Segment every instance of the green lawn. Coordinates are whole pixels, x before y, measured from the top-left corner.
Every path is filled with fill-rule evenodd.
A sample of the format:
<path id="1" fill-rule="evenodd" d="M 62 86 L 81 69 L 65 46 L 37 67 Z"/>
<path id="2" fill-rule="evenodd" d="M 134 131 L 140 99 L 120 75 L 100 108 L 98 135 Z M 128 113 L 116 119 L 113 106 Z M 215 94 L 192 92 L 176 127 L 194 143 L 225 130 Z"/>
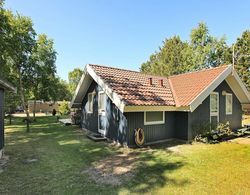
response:
<path id="1" fill-rule="evenodd" d="M 243 118 L 244 118 L 242 122 L 243 125 L 249 125 L 250 123 L 250 116 L 248 115 L 244 115 Z"/>
<path id="2" fill-rule="evenodd" d="M 156 147 L 149 149 L 120 149 L 111 146 L 105 143 L 95 143 L 86 138 L 84 134 L 75 127 L 65 127 L 56 123 L 54 117 L 39 117 L 37 122 L 32 124 L 32 133 L 26 133 L 24 124 L 19 119 L 15 118 L 13 126 L 6 126 L 6 143 L 5 152 L 10 158 L 8 164 L 3 173 L 0 173 L 0 194 L 108 194 L 132 194 L 130 193 L 140 194 L 144 193 L 153 194 L 250 194 L 250 145 L 244 145 L 233 143 L 225 143 L 210 145 L 199 144 L 191 145 L 182 145 L 175 148 L 174 152 L 166 146 Z M 136 154 L 138 158 L 136 171 L 134 175 L 117 186 L 109 185 L 93 181 L 88 174 L 83 172 L 86 168 L 99 161 L 127 151 L 129 151 Z M 38 162 L 26 163 L 26 159 L 38 159 Z"/>

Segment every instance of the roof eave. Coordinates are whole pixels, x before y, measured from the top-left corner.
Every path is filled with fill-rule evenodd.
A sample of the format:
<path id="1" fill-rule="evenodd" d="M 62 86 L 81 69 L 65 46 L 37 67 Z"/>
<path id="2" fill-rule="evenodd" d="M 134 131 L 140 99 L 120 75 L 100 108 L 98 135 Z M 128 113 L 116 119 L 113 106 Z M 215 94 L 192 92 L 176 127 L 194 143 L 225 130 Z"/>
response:
<path id="1" fill-rule="evenodd" d="M 75 93 L 73 97 L 71 102 L 70 103 L 70 108 L 79 108 L 81 106 L 82 100 L 84 96 L 87 91 L 88 88 L 92 81 L 92 80 L 88 74 L 87 73 L 86 67 L 85 66 L 84 72 L 81 78 L 75 91 Z"/>
<path id="2" fill-rule="evenodd" d="M 98 76 L 91 66 L 88 64 L 87 63 L 86 70 L 88 73 L 92 78 L 102 89 L 105 93 L 117 107 L 121 112 L 124 112 L 124 108 L 126 104 L 125 103 L 120 96 L 109 87 L 100 76 Z"/>
<path id="3" fill-rule="evenodd" d="M 216 87 L 232 73 L 232 67 L 230 64 L 224 71 L 215 78 L 213 82 L 209 85 L 200 93 L 189 103 L 191 112 L 192 112 L 205 100 Z"/>
<path id="4" fill-rule="evenodd" d="M 1 80 L 0 81 L 0 86 L 1 86 L 5 89 L 15 93 L 17 93 L 17 88 L 15 87 L 11 84 L 5 81 Z"/>
<path id="5" fill-rule="evenodd" d="M 179 111 L 188 112 L 190 111 L 190 107 L 188 106 L 183 106 L 179 107 L 173 106 L 160 106 L 162 105 L 156 106 L 158 105 L 153 106 L 149 105 L 151 106 L 140 105 L 142 106 L 138 105 L 132 105 L 128 106 L 125 106 L 124 108 L 124 112 L 140 112 L 161 111 Z"/>

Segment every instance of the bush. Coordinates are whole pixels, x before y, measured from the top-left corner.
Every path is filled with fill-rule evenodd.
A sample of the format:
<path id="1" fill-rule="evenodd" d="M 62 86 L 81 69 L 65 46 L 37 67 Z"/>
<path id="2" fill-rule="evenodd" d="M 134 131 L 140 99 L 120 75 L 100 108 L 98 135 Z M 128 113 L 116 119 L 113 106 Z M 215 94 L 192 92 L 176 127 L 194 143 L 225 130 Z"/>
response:
<path id="1" fill-rule="evenodd" d="M 207 130 L 202 132 L 204 133 L 198 134 L 196 135 L 194 139 L 194 141 L 198 142 L 207 143 L 216 143 L 224 139 L 225 139 L 236 136 L 235 135 L 234 132 L 230 129 L 230 125 L 229 122 L 224 123 L 219 123 L 216 128 L 215 130 L 211 130 L 209 125 L 209 129 L 205 129 Z"/>
<path id="2" fill-rule="evenodd" d="M 67 101 L 62 101 L 64 102 L 60 103 L 59 110 L 60 114 L 63 115 L 67 115 L 71 112 L 70 111 L 69 105 Z"/>
<path id="3" fill-rule="evenodd" d="M 80 125 L 81 121 L 81 110 L 77 110 L 79 111 L 73 112 L 71 113 L 71 117 L 72 123 L 76 125 Z"/>

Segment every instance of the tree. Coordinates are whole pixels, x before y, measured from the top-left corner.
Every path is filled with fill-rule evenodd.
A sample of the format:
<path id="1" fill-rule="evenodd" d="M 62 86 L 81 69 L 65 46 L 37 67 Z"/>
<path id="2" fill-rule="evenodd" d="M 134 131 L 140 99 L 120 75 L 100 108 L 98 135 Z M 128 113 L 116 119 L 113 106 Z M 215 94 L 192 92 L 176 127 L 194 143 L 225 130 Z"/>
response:
<path id="1" fill-rule="evenodd" d="M 56 70 L 56 64 L 55 66 L 56 58 L 56 52 L 53 45 L 54 45 L 53 40 L 49 39 L 45 34 L 40 34 L 42 35 L 38 35 L 38 37 L 36 41 L 36 44 L 33 49 L 30 61 L 31 66 L 33 66 L 33 68 L 28 76 L 32 75 L 32 79 L 27 78 L 27 80 L 33 82 L 30 98 L 34 99 L 34 103 L 33 118 L 35 118 L 36 102 L 36 100 L 40 99 L 47 100 L 51 100 L 50 96 L 49 92 L 50 94 L 49 86 L 53 85 L 53 79 L 55 78 Z"/>
<path id="2" fill-rule="evenodd" d="M 226 56 L 225 52 L 228 47 L 225 41 L 225 37 L 223 37 L 219 39 L 210 35 L 207 25 L 205 23 L 201 22 L 202 23 L 199 23 L 197 28 L 192 29 L 190 37 L 190 45 L 192 52 L 191 51 L 192 58 L 191 63 L 189 60 L 191 70 L 194 70 L 217 66 L 225 62 Z M 190 54 L 190 51 L 188 51 L 188 54 Z M 189 58 L 190 60 L 190 55 Z"/>
<path id="3" fill-rule="evenodd" d="M 49 90 L 50 98 L 54 101 L 62 101 L 60 100 L 70 101 L 72 97 L 72 96 L 69 89 L 68 84 L 67 82 L 63 80 L 58 77 L 55 77 L 53 80 L 53 84 L 50 85 Z"/>
<path id="4" fill-rule="evenodd" d="M 9 55 L 7 55 L 10 50 L 9 43 L 8 45 L 9 41 L 10 25 L 6 13 L 5 9 L 3 7 L 3 1 L 0 0 L 0 77 L 7 77 L 6 73 L 8 73 L 8 67 L 4 64 L 6 64 L 7 56 Z"/>
<path id="5" fill-rule="evenodd" d="M 147 62 L 142 64 L 141 69 L 141 71 L 145 72 L 149 72 L 155 74 L 167 76 L 175 74 L 178 74 L 183 72 L 183 57 L 181 54 L 186 47 L 187 47 L 187 43 L 181 41 L 180 37 L 179 36 L 175 36 L 168 39 L 167 39 L 163 42 L 163 46 L 161 47 L 160 47 L 159 51 L 154 54 L 150 56 L 150 60 Z"/>
<path id="6" fill-rule="evenodd" d="M 68 115 L 70 112 L 69 103 L 66 101 L 62 101 L 64 102 L 61 102 L 59 107 L 59 111 L 61 115 Z"/>
<path id="7" fill-rule="evenodd" d="M 228 50 L 228 46 L 226 45 L 225 38 L 223 37 L 219 39 L 210 35 L 208 28 L 205 23 L 199 23 L 197 28 L 192 29 L 189 42 L 183 42 L 179 36 L 175 36 L 169 39 L 166 39 L 159 51 L 151 55 L 149 60 L 141 65 L 141 71 L 143 72 L 167 76 L 191 71 L 204 68 L 210 67 L 214 67 L 227 62 Z"/>
<path id="8" fill-rule="evenodd" d="M 242 33 L 242 35 L 236 41 L 236 43 L 231 48 L 232 51 L 234 46 L 234 52 L 235 66 L 236 70 L 244 83 L 245 83 L 249 91 L 250 89 L 250 30 L 247 30 Z"/>
<path id="9" fill-rule="evenodd" d="M 32 66 L 29 62 L 32 52 L 32 50 L 35 44 L 35 36 L 36 34 L 33 28 L 33 24 L 30 18 L 19 15 L 20 14 L 14 15 L 11 11 L 6 11 L 6 16 L 7 16 L 10 27 L 9 41 L 8 60 L 6 63 L 9 69 L 13 76 L 17 78 L 18 84 L 18 89 L 23 107 L 25 109 L 27 120 L 26 118 L 27 124 L 27 133 L 30 130 L 29 125 L 30 118 L 27 104 L 27 100 L 26 95 L 30 89 L 28 82 L 24 83 L 24 78 L 31 78 L 29 74 L 31 72 Z"/>
<path id="10" fill-rule="evenodd" d="M 69 84 L 69 89 L 72 95 L 73 96 L 77 87 L 78 84 L 84 72 L 84 71 L 78 68 L 75 68 L 73 71 L 69 72 L 68 76 Z"/>

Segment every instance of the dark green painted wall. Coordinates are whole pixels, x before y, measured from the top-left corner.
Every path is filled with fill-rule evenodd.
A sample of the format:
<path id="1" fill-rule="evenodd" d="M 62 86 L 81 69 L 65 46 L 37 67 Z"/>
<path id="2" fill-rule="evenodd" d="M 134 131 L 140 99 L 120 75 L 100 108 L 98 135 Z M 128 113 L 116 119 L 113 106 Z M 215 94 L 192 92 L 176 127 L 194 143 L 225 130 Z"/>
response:
<path id="1" fill-rule="evenodd" d="M 1 87 L 0 90 L 0 151 L 4 146 L 4 91 Z"/>
<path id="2" fill-rule="evenodd" d="M 82 105 L 82 121 L 81 125 L 82 127 L 94 132 L 98 132 L 98 102 L 97 95 L 94 96 L 93 105 L 93 113 L 88 113 L 87 103 L 88 99 L 88 93 L 91 93 L 95 91 L 96 91 L 98 95 L 98 92 L 99 90 L 97 85 L 93 82 L 92 83 L 89 88 L 86 95 L 83 100 Z"/>
<path id="3" fill-rule="evenodd" d="M 210 97 L 207 97 L 197 109 L 193 112 L 165 112 L 165 124 L 153 125 L 144 125 L 144 112 L 121 113 L 117 107 L 116 107 L 106 95 L 106 117 L 104 118 L 107 131 L 106 136 L 111 139 L 130 146 L 135 145 L 134 138 L 134 128 L 143 128 L 145 133 L 145 139 L 146 143 L 172 138 L 176 138 L 186 140 L 191 140 L 195 136 L 193 132 L 194 126 L 198 124 L 206 124 L 210 123 Z M 224 81 L 214 90 L 219 93 L 219 107 L 220 105 L 219 114 L 219 122 L 225 123 L 226 121 L 230 121 L 231 128 L 235 129 L 241 127 L 242 114 L 241 105 L 239 101 L 226 82 Z M 87 95 L 84 97 L 82 105 L 82 121 L 81 126 L 94 132 L 98 132 L 98 92 L 102 90 L 94 81 L 89 88 L 87 94 L 94 91 L 96 92 L 94 99 L 93 113 L 87 113 Z M 233 94 L 233 115 L 225 115 L 225 96 L 221 95 L 223 90 Z"/>
<path id="4" fill-rule="evenodd" d="M 175 116 L 174 123 L 175 121 L 174 134 L 174 138 L 185 140 L 189 139 L 188 138 L 188 114 L 190 113 L 186 112 L 175 112 Z"/>
<path id="5" fill-rule="evenodd" d="M 223 81 L 214 91 L 219 93 L 219 123 L 226 123 L 228 120 L 231 128 L 234 129 L 240 128 L 242 125 L 242 109 L 241 104 L 238 99 L 229 86 L 226 81 Z M 203 101 L 201 105 L 197 107 L 197 108 L 194 112 L 190 113 L 189 112 L 188 120 L 189 120 L 188 124 L 189 131 L 188 138 L 189 140 L 193 138 L 195 136 L 193 132 L 194 128 L 195 125 L 202 124 L 210 123 L 210 96 Z M 233 94 L 233 110 L 231 115 L 226 115 L 226 104 L 225 102 L 226 96 L 222 95 L 222 91 Z"/>
<path id="6" fill-rule="evenodd" d="M 144 125 L 144 112 L 128 112 L 130 113 L 125 113 L 128 123 L 128 145 L 135 145 L 134 138 L 134 129 L 138 128 L 142 128 L 144 130 L 145 138 L 145 142 L 148 143 L 161 140 L 173 138 L 174 136 L 175 112 L 165 112 L 165 124 L 148 125 Z"/>
<path id="7" fill-rule="evenodd" d="M 123 113 L 121 113 L 119 109 L 114 105 L 108 96 L 106 96 L 106 111 L 105 116 L 100 119 L 103 124 L 106 128 L 106 137 L 113 140 L 117 141 L 123 144 L 127 144 L 127 122 L 126 118 Z M 82 120 L 81 127 L 90 130 L 90 131 L 98 133 L 98 93 L 103 89 L 99 86 L 93 81 L 88 90 L 86 95 L 83 100 L 82 105 Z M 95 94 L 93 104 L 93 113 L 88 113 L 87 110 L 88 93 L 93 93 L 91 92 L 95 92 Z"/>

